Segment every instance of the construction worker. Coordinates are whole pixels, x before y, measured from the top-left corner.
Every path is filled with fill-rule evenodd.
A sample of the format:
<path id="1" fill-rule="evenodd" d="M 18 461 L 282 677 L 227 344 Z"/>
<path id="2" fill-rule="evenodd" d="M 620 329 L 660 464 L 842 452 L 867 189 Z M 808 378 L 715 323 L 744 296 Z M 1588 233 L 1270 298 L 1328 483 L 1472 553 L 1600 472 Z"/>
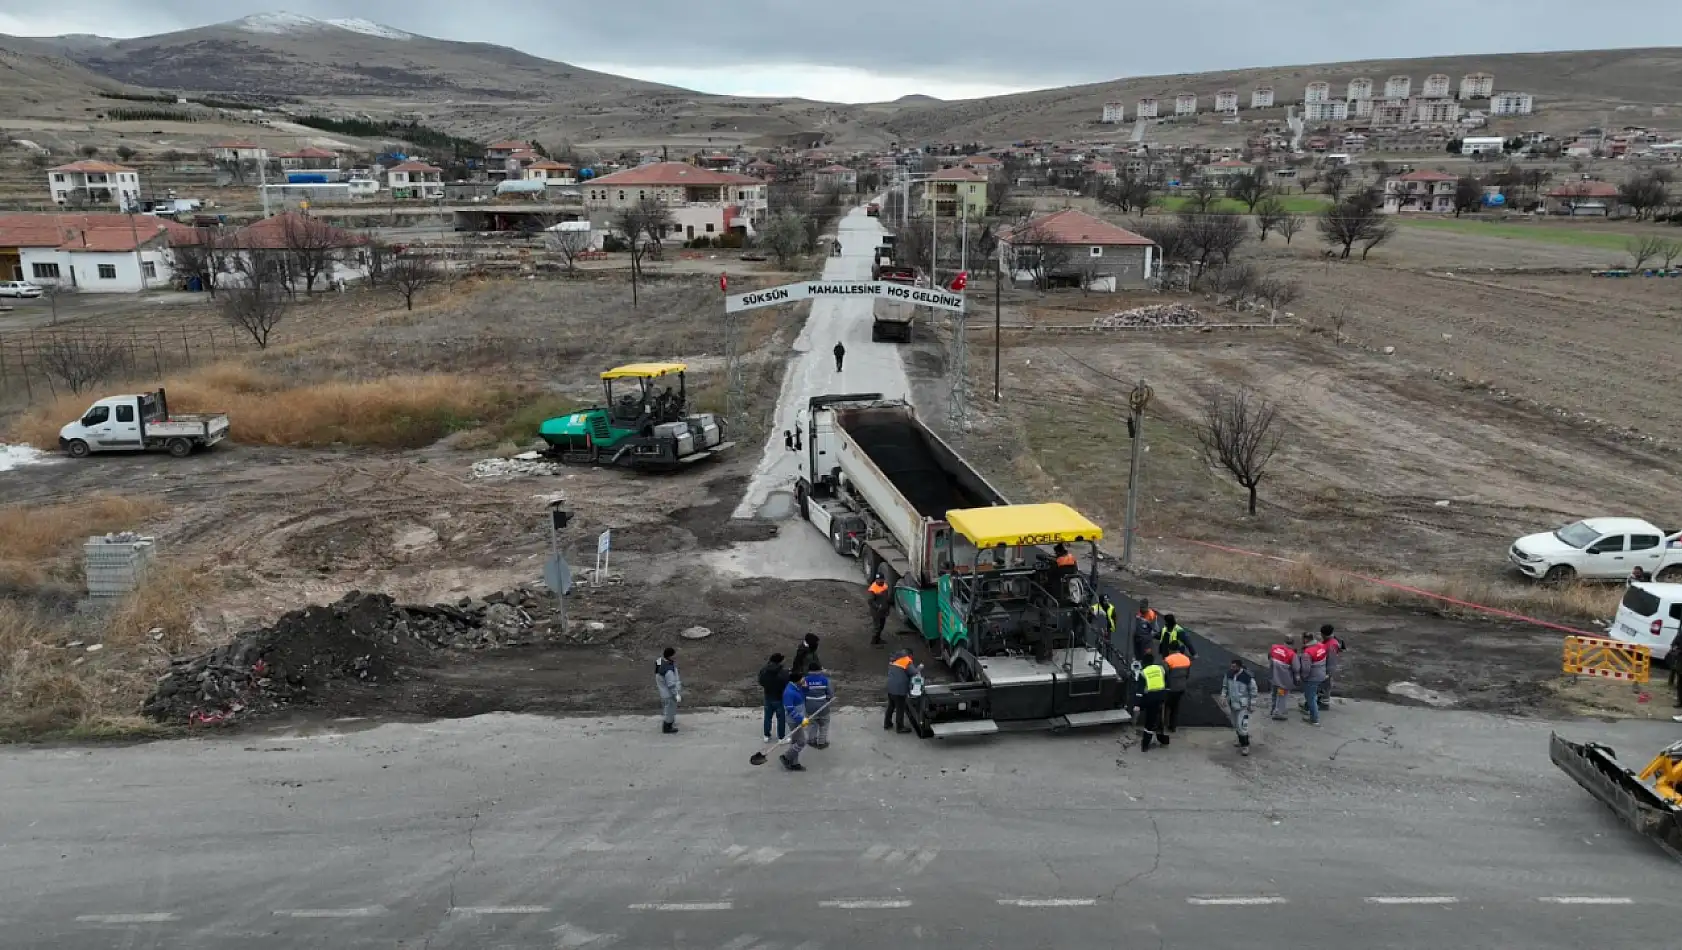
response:
<path id="1" fill-rule="evenodd" d="M 833 684 L 819 662 L 814 660 L 804 679 L 807 714 L 812 721 L 807 739 L 811 746 L 818 749 L 826 749 L 829 745 L 828 739 L 831 705 L 834 699 Z"/>
<path id="2" fill-rule="evenodd" d="M 833 349 L 836 368 L 836 372 L 842 372 L 844 358 L 846 353 L 846 349 L 841 341 L 838 340 Z"/>
<path id="3" fill-rule="evenodd" d="M 921 671 L 910 650 L 899 650 L 890 662 L 887 681 L 887 706 L 884 719 L 884 730 L 893 729 L 900 734 L 913 731 L 907 726 L 912 679 Z"/>
<path id="4" fill-rule="evenodd" d="M 1294 644 L 1294 638 L 1287 636 L 1283 642 L 1272 645 L 1269 650 L 1270 672 L 1272 691 L 1271 719 L 1282 722 L 1288 718 L 1288 696 L 1296 689 L 1296 677 L 1295 666 L 1297 654 Z"/>
<path id="5" fill-rule="evenodd" d="M 804 689 L 804 677 L 791 679 L 785 688 L 782 701 L 786 714 L 792 725 L 788 748 L 779 758 L 785 769 L 791 771 L 804 771 L 805 767 L 799 763 L 800 754 L 808 743 L 808 731 L 810 727 L 807 715 L 806 697 Z"/>
<path id="6" fill-rule="evenodd" d="M 1139 715 L 1138 721 L 1141 732 L 1141 751 L 1148 751 L 1153 738 L 1164 747 L 1169 746 L 1169 736 L 1164 727 L 1163 719 L 1164 703 L 1167 694 L 1166 669 L 1156 662 L 1154 653 L 1147 650 L 1140 659 L 1141 666 L 1136 678 L 1135 688 L 1137 696 L 1137 704 L 1135 708 Z"/>
<path id="7" fill-rule="evenodd" d="M 1133 657 L 1139 658 L 1154 650 L 1159 631 L 1159 618 L 1157 612 L 1150 608 L 1148 599 L 1141 598 L 1138 603 L 1138 607 L 1132 622 L 1132 632 L 1134 648 Z"/>
<path id="8" fill-rule="evenodd" d="M 1171 733 L 1177 731 L 1180 706 L 1189 683 L 1192 661 L 1183 651 L 1181 644 L 1170 644 L 1161 662 L 1166 671 L 1167 694 L 1163 706 L 1163 723 L 1167 731 Z"/>
<path id="9" fill-rule="evenodd" d="M 1116 630 L 1115 609 L 1106 594 L 1100 594 L 1097 601 L 1091 609 L 1093 620 L 1097 628 L 1105 639 L 1112 641 Z"/>
<path id="10" fill-rule="evenodd" d="M 1187 638 L 1184 629 L 1178 624 L 1174 614 L 1163 614 L 1161 632 L 1158 638 L 1157 648 L 1161 656 L 1166 656 L 1171 646 L 1178 645 L 1193 660 L 1196 656 L 1196 651 Z"/>
<path id="11" fill-rule="evenodd" d="M 673 734 L 679 731 L 675 723 L 678 705 L 681 701 L 681 680 L 675 661 L 676 650 L 670 646 L 663 650 L 662 657 L 656 662 L 655 669 L 657 691 L 661 701 L 662 711 L 662 734 Z"/>
<path id="12" fill-rule="evenodd" d="M 1330 624 L 1325 624 L 1320 627 L 1319 633 L 1320 643 L 1327 648 L 1326 670 L 1327 675 L 1318 692 L 1318 702 L 1321 710 L 1329 710 L 1332 690 L 1341 654 L 1346 647 L 1344 641 L 1335 635 L 1335 627 Z"/>
<path id="13" fill-rule="evenodd" d="M 892 608 L 891 593 L 883 572 L 879 570 L 868 587 L 869 603 L 873 624 L 873 634 L 870 645 L 883 645 L 883 632 Z"/>
<path id="14" fill-rule="evenodd" d="M 776 724 L 776 739 L 780 740 L 786 737 L 787 729 L 786 713 L 782 703 L 782 695 L 789 680 L 789 675 L 782 665 L 784 658 L 781 653 L 772 653 L 758 674 L 758 682 L 763 692 L 764 726 L 764 737 L 767 742 L 772 741 L 771 728 L 774 719 Z"/>
<path id="15" fill-rule="evenodd" d="M 1226 699 L 1229 715 L 1237 737 L 1236 744 L 1242 756 L 1250 756 L 1250 717 L 1253 712 L 1257 691 L 1254 678 L 1244 667 L 1241 660 L 1235 658 L 1231 661 L 1223 682 L 1223 694 Z"/>
<path id="16" fill-rule="evenodd" d="M 1322 708 L 1319 703 L 1319 694 L 1327 675 L 1326 666 L 1329 649 L 1321 642 L 1308 642 L 1297 656 L 1295 666 L 1297 679 L 1302 688 L 1304 699 L 1301 709 L 1309 723 L 1316 726 L 1320 725 L 1320 715 Z M 1313 639 L 1305 636 L 1305 641 Z"/>
<path id="17" fill-rule="evenodd" d="M 790 679 L 800 679 L 811 668 L 811 664 L 817 661 L 817 651 L 819 643 L 819 637 L 815 634 L 807 634 L 797 648 L 790 670 Z"/>
<path id="18" fill-rule="evenodd" d="M 1054 564 L 1061 569 L 1060 573 L 1066 573 L 1077 568 L 1078 566 L 1076 557 L 1071 553 L 1063 543 L 1059 542 L 1054 547 Z"/>
<path id="19" fill-rule="evenodd" d="M 794 443 L 793 431 L 784 429 L 784 434 L 785 450 L 791 452 L 795 450 Z"/>
<path id="20" fill-rule="evenodd" d="M 1670 644 L 1666 662 L 1669 669 L 1669 682 L 1674 685 L 1676 692 L 1673 707 L 1682 711 L 1682 628 L 1680 628 Z M 1672 717 L 1674 722 L 1682 722 L 1682 713 Z"/>

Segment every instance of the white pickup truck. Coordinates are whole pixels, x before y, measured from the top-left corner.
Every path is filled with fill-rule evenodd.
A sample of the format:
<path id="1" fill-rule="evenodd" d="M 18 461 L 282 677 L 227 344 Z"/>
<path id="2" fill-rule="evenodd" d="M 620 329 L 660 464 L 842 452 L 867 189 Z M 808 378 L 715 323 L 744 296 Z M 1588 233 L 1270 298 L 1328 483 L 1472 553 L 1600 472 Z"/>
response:
<path id="1" fill-rule="evenodd" d="M 1553 584 L 1579 580 L 1627 580 L 1638 566 L 1652 579 L 1666 582 L 1682 580 L 1682 533 L 1667 532 L 1642 519 L 1622 517 L 1589 518 L 1559 528 L 1551 532 L 1528 535 L 1511 544 L 1507 558 L 1525 577 Z"/>
<path id="2" fill-rule="evenodd" d="M 62 427 L 59 434 L 59 446 L 72 458 L 83 458 L 94 452 L 166 450 L 175 458 L 185 458 L 197 448 L 215 445 L 227 437 L 230 423 L 226 414 L 170 414 L 163 389 L 149 393 L 112 396 L 98 400 L 77 420 Z"/>

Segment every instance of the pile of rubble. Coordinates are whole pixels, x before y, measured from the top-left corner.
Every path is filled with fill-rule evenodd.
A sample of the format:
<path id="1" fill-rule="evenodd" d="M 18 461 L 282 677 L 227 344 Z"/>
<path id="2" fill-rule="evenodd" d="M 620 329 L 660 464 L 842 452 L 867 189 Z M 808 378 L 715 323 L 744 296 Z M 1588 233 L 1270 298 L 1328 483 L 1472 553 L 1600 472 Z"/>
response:
<path id="1" fill-rule="evenodd" d="M 1095 318 L 1093 322 L 1093 329 L 1151 328 L 1165 327 L 1186 327 L 1203 325 L 1205 321 L 1200 311 L 1187 305 L 1175 303 L 1139 307 Z"/>
<path id="2" fill-rule="evenodd" d="M 452 605 L 402 606 L 386 595 L 354 591 L 330 606 L 313 606 L 287 613 L 271 626 L 246 632 L 229 644 L 197 656 L 175 659 L 143 707 L 147 716 L 168 723 L 219 723 L 252 712 L 315 702 L 332 683 L 375 684 L 401 679 L 405 669 L 424 662 L 438 651 L 479 649 L 530 642 L 548 632 L 548 597 L 525 589 L 489 595 L 480 603 L 466 598 Z"/>
<path id="3" fill-rule="evenodd" d="M 538 476 L 551 476 L 559 474 L 566 468 L 560 463 L 546 460 L 537 452 L 528 452 L 512 458 L 495 458 L 476 461 L 471 467 L 471 475 L 476 478 L 504 478 Z"/>

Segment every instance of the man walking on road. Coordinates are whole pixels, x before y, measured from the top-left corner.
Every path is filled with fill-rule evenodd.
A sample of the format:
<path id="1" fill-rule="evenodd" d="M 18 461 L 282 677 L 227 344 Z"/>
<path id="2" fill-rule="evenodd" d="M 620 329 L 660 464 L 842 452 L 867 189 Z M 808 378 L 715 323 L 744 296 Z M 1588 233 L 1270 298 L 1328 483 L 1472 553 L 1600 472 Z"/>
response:
<path id="1" fill-rule="evenodd" d="M 884 643 L 882 635 L 892 606 L 890 589 L 882 572 L 878 571 L 868 589 L 873 627 L 871 645 L 880 645 Z"/>
<path id="2" fill-rule="evenodd" d="M 1283 642 L 1272 645 L 1269 651 L 1270 671 L 1272 694 L 1271 719 L 1282 722 L 1288 718 L 1288 703 L 1289 697 L 1296 687 L 1295 667 L 1297 656 L 1293 637 L 1286 637 Z"/>
<path id="3" fill-rule="evenodd" d="M 764 737 L 767 742 L 772 741 L 771 728 L 774 719 L 776 724 L 776 739 L 780 740 L 786 737 L 787 727 L 786 713 L 782 703 L 782 696 L 789 679 L 788 672 L 781 666 L 784 658 L 781 653 L 772 653 L 758 675 L 758 682 L 763 691 L 764 719 Z"/>
<path id="4" fill-rule="evenodd" d="M 1134 651 L 1133 655 L 1135 659 L 1141 659 L 1146 654 L 1154 651 L 1159 632 L 1158 623 L 1159 619 L 1156 611 L 1150 608 L 1148 599 L 1141 598 L 1138 603 L 1138 608 L 1133 620 L 1132 630 Z"/>
<path id="5" fill-rule="evenodd" d="M 1319 692 L 1326 678 L 1326 662 L 1329 651 L 1323 643 L 1309 642 L 1296 657 L 1296 674 L 1303 691 L 1304 699 L 1301 709 L 1307 721 L 1316 726 L 1320 725 Z M 1305 640 L 1312 639 L 1305 635 Z"/>
<path id="6" fill-rule="evenodd" d="M 1176 732 L 1179 719 L 1180 706 L 1189 683 L 1192 661 L 1183 651 L 1180 644 L 1171 644 L 1162 659 L 1162 665 L 1166 671 L 1166 683 L 1167 691 L 1163 709 L 1163 723 L 1167 731 L 1171 733 Z"/>
<path id="7" fill-rule="evenodd" d="M 791 771 L 804 771 L 805 767 L 799 763 L 799 757 L 808 742 L 810 725 L 808 721 L 803 679 L 792 679 L 785 688 L 783 696 L 783 703 L 786 715 L 793 725 L 788 748 L 779 758 L 785 769 Z"/>
<path id="8" fill-rule="evenodd" d="M 675 661 L 676 649 L 667 646 L 655 666 L 656 684 L 662 707 L 662 733 L 667 734 L 677 733 L 679 730 L 675 723 L 678 705 L 681 701 L 681 680 Z"/>
<path id="9" fill-rule="evenodd" d="M 1244 667 L 1241 660 L 1235 658 L 1231 662 L 1223 683 L 1223 694 L 1226 699 L 1229 715 L 1237 737 L 1236 744 L 1242 756 L 1250 756 L 1250 718 L 1253 711 L 1257 692 L 1254 678 Z"/>
<path id="10" fill-rule="evenodd" d="M 1135 689 L 1138 699 L 1139 727 L 1141 731 L 1141 751 L 1148 751 L 1153 738 L 1166 749 L 1170 740 L 1163 723 L 1165 697 L 1167 693 L 1165 668 L 1157 663 L 1153 653 L 1147 651 L 1138 659 L 1142 665 L 1136 677 Z"/>
<path id="11" fill-rule="evenodd" d="M 884 721 L 884 730 L 893 729 L 899 733 L 907 733 L 912 731 L 907 725 L 912 678 L 920 671 L 909 650 L 900 650 L 890 662 L 887 681 L 887 704 Z"/>
<path id="12" fill-rule="evenodd" d="M 1332 691 L 1340 660 L 1340 656 L 1346 646 L 1343 640 L 1335 635 L 1335 627 L 1330 624 L 1323 624 L 1319 631 L 1320 643 L 1325 646 L 1327 651 L 1326 664 L 1326 679 L 1317 693 L 1320 710 L 1329 710 Z"/>
<path id="13" fill-rule="evenodd" d="M 807 741 L 812 747 L 822 750 L 829 746 L 828 738 L 831 707 L 835 696 L 832 682 L 820 663 L 814 661 L 804 680 L 804 690 L 807 706 L 807 714 L 813 723 L 808 729 Z"/>
<path id="14" fill-rule="evenodd" d="M 843 368 L 843 363 L 846 352 L 844 345 L 838 340 L 833 349 L 834 358 L 837 372 L 842 372 Z"/>

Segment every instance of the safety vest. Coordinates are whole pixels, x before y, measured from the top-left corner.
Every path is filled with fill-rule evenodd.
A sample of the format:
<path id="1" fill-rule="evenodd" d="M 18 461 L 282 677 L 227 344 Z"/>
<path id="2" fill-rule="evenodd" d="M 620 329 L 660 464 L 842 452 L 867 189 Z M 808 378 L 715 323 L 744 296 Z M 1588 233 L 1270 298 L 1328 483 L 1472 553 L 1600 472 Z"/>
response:
<path id="1" fill-rule="evenodd" d="M 1309 659 L 1313 663 L 1321 664 L 1325 663 L 1330 649 L 1323 643 L 1317 642 L 1305 647 L 1303 652 Z"/>
<path id="2" fill-rule="evenodd" d="M 1166 673 L 1163 667 L 1157 664 L 1153 664 L 1142 668 L 1141 675 L 1145 684 L 1146 693 L 1162 691 L 1166 688 Z"/>
<path id="3" fill-rule="evenodd" d="M 1056 564 L 1061 567 L 1075 567 L 1077 562 L 1075 556 L 1069 553 L 1066 553 L 1056 558 Z"/>
<path id="4" fill-rule="evenodd" d="M 1183 630 L 1177 623 L 1175 626 L 1162 632 L 1160 636 L 1161 641 L 1166 645 L 1180 643 Z"/>
<path id="5" fill-rule="evenodd" d="M 868 589 L 870 595 L 880 595 L 886 592 L 888 588 L 886 584 L 882 579 L 878 578 L 872 582 Z"/>
<path id="6" fill-rule="evenodd" d="M 1296 657 L 1296 651 L 1287 645 L 1281 644 L 1275 644 L 1270 649 L 1269 653 L 1270 659 L 1274 662 L 1289 666 L 1293 663 Z"/>
<path id="7" fill-rule="evenodd" d="M 1109 632 L 1113 633 L 1116 629 L 1115 620 L 1115 610 L 1113 605 L 1095 604 L 1092 609 L 1095 616 L 1101 616 L 1105 618 Z"/>
<path id="8" fill-rule="evenodd" d="M 1162 659 L 1163 664 L 1172 668 L 1186 668 L 1191 666 L 1192 662 L 1190 658 L 1181 653 L 1170 653 Z"/>
<path id="9" fill-rule="evenodd" d="M 1142 621 L 1154 625 L 1158 619 L 1158 613 L 1153 609 L 1148 609 L 1136 615 L 1136 620 Z"/>

